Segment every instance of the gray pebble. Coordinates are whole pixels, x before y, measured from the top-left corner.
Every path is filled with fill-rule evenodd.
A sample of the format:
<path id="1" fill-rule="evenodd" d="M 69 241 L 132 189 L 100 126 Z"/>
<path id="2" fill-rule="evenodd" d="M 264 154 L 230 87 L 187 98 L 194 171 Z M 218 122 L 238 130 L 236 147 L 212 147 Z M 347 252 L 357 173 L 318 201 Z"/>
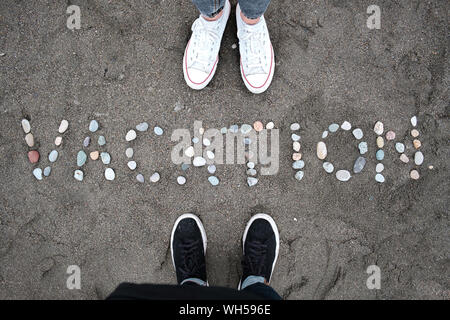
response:
<path id="1" fill-rule="evenodd" d="M 209 178 L 208 176 L 208 180 L 211 184 L 211 185 L 215 186 L 219 184 L 219 180 L 218 178 L 214 176 L 210 176 Z"/>
<path id="2" fill-rule="evenodd" d="M 56 161 L 58 157 L 58 151 L 54 150 L 52 150 L 49 155 L 48 157 L 50 162 L 52 162 L 52 163 Z"/>
<path id="3" fill-rule="evenodd" d="M 127 148 L 126 151 L 126 155 L 128 158 L 132 158 L 134 153 L 134 150 L 131 148 Z"/>
<path id="4" fill-rule="evenodd" d="M 334 167 L 332 163 L 328 162 L 324 162 L 323 165 L 324 170 L 328 173 L 332 173 L 334 171 Z"/>
<path id="5" fill-rule="evenodd" d="M 357 140 L 360 140 L 363 136 L 363 131 L 359 128 L 357 128 L 352 131 L 352 132 L 354 136 Z"/>
<path id="6" fill-rule="evenodd" d="M 244 124 L 240 127 L 242 128 L 240 129 L 242 134 L 246 134 L 250 132 L 252 130 L 252 126 L 248 124 Z"/>
<path id="7" fill-rule="evenodd" d="M 104 136 L 99 136 L 98 141 L 98 145 L 101 146 L 105 145 L 106 144 L 106 140 Z"/>
<path id="8" fill-rule="evenodd" d="M 231 125 L 229 129 L 231 133 L 237 133 L 239 129 L 238 125 L 234 125 L 236 124 L 232 125 Z"/>
<path id="9" fill-rule="evenodd" d="M 367 142 L 361 142 L 358 144 L 358 148 L 361 155 L 362 155 L 366 153 L 367 153 L 368 149 L 368 147 Z"/>
<path id="10" fill-rule="evenodd" d="M 247 137 L 245 137 L 243 141 L 245 145 L 250 145 L 251 143 L 251 139 Z"/>
<path id="11" fill-rule="evenodd" d="M 220 132 L 223 134 L 226 134 L 228 130 L 226 129 L 228 128 L 225 127 L 221 128 Z"/>
<path id="12" fill-rule="evenodd" d="M 83 141 L 83 145 L 84 147 L 88 147 L 90 143 L 90 139 L 91 140 L 89 136 L 87 138 L 86 136 L 84 140 Z"/>
<path id="13" fill-rule="evenodd" d="M 246 173 L 247 173 L 248 176 L 254 176 L 258 173 L 257 172 L 255 169 L 251 168 L 252 169 L 248 169 Z"/>
<path id="14" fill-rule="evenodd" d="M 405 150 L 405 145 L 402 143 L 398 142 L 395 144 L 395 148 L 398 153 L 403 153 Z"/>
<path id="15" fill-rule="evenodd" d="M 422 165 L 422 164 L 424 160 L 424 156 L 422 152 L 421 151 L 417 151 L 414 156 L 414 161 L 416 165 Z"/>
<path id="16" fill-rule="evenodd" d="M 328 130 L 332 133 L 336 132 L 339 128 L 339 125 L 335 123 L 331 124 L 328 128 Z"/>
<path id="17" fill-rule="evenodd" d="M 77 155 L 77 165 L 80 167 L 84 165 L 87 159 L 87 157 L 86 153 L 82 150 L 80 150 Z"/>
<path id="18" fill-rule="evenodd" d="M 136 126 L 136 130 L 141 131 L 139 132 L 143 132 L 147 131 L 149 126 L 147 122 L 143 122 L 141 123 Z"/>
<path id="19" fill-rule="evenodd" d="M 376 171 L 377 173 L 381 173 L 384 169 L 384 165 L 382 163 L 378 163 L 376 166 Z"/>
<path id="20" fill-rule="evenodd" d="M 48 166 L 44 169 L 43 173 L 45 177 L 48 177 L 50 175 L 51 171 L 51 167 L 49 166 Z"/>
<path id="21" fill-rule="evenodd" d="M 216 166 L 214 165 L 209 165 L 207 168 L 207 169 L 210 174 L 214 174 L 216 171 Z"/>
<path id="22" fill-rule="evenodd" d="M 181 168 L 183 171 L 187 171 L 189 169 L 190 165 L 185 163 L 184 162 L 181 166 Z"/>
<path id="23" fill-rule="evenodd" d="M 303 171 L 297 171 L 295 175 L 295 179 L 297 179 L 299 181 L 303 179 L 304 173 Z"/>
<path id="24" fill-rule="evenodd" d="M 292 165 L 293 169 L 302 169 L 304 166 L 305 165 L 303 160 L 299 160 L 294 162 L 293 163 Z"/>
<path id="25" fill-rule="evenodd" d="M 360 173 L 364 168 L 366 163 L 366 159 L 363 157 L 359 156 L 356 160 L 354 164 L 353 169 L 354 173 Z"/>
<path id="26" fill-rule="evenodd" d="M 138 174 L 136 177 L 137 181 L 141 183 L 144 183 L 145 180 L 143 175 L 142 174 Z"/>
<path id="27" fill-rule="evenodd" d="M 99 126 L 98 122 L 96 120 L 92 120 L 90 123 L 89 127 L 89 131 L 94 132 L 96 132 L 98 130 Z"/>
<path id="28" fill-rule="evenodd" d="M 111 158 L 110 154 L 106 152 L 102 152 L 100 156 L 101 156 L 101 161 L 102 159 L 103 164 L 107 165 L 110 164 Z"/>

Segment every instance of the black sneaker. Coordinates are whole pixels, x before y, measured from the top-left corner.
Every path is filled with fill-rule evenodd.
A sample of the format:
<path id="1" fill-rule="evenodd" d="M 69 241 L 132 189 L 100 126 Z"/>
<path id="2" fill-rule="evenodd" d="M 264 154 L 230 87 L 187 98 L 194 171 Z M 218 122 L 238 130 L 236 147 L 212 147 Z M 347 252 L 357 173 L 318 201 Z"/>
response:
<path id="1" fill-rule="evenodd" d="M 176 221 L 172 230 L 171 239 L 171 249 L 172 259 L 176 273 L 177 279 L 177 283 L 180 284 L 184 280 L 190 278 L 197 278 L 207 282 L 205 257 L 206 253 L 207 241 L 205 230 L 199 218 L 192 214 L 182 214 Z"/>
<path id="2" fill-rule="evenodd" d="M 243 257 L 242 262 L 243 274 L 239 286 L 240 291 L 242 282 L 249 276 L 260 276 L 264 277 L 267 283 L 270 282 L 271 276 L 278 256 L 279 248 L 279 235 L 277 227 L 273 219 L 268 214 L 256 214 L 249 221 L 244 232 L 243 239 Z"/>

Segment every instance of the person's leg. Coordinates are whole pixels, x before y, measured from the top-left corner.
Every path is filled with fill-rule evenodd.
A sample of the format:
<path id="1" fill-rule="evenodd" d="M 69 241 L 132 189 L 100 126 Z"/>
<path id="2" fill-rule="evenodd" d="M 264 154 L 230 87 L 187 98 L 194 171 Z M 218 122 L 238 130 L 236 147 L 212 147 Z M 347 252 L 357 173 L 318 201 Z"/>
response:
<path id="1" fill-rule="evenodd" d="M 256 94 L 266 91 L 270 85 L 273 77 L 275 66 L 275 62 L 274 53 L 265 19 L 263 14 L 266 10 L 270 0 L 240 0 L 236 9 L 236 17 L 238 33 L 240 54 L 241 55 L 240 70 L 243 81 L 249 91 Z"/>
<path id="2" fill-rule="evenodd" d="M 251 218 L 246 227 L 243 237 L 243 255 L 242 264 L 243 274 L 239 286 L 239 290 L 244 290 L 255 294 L 267 299 L 282 299 L 274 289 L 269 286 L 270 280 L 277 260 L 279 249 L 279 233 L 276 225 L 273 219 L 268 214 L 257 214 Z"/>
<path id="3" fill-rule="evenodd" d="M 231 9 L 230 0 L 193 0 L 193 2 L 201 13 L 199 18 L 192 24 L 192 35 L 186 47 L 183 59 L 183 71 L 185 80 L 189 87 L 196 90 L 200 90 L 207 86 L 214 76 L 219 58 L 218 55 L 222 38 Z"/>

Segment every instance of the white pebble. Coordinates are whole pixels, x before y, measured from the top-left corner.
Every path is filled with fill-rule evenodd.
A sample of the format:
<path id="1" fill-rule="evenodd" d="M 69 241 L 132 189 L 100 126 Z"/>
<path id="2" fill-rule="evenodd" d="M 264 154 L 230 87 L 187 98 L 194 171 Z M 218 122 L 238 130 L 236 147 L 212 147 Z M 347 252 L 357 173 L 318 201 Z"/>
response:
<path id="1" fill-rule="evenodd" d="M 149 126 L 147 122 L 143 122 L 141 123 L 136 126 L 136 130 L 141 131 L 139 132 L 143 132 L 147 131 Z"/>
<path id="2" fill-rule="evenodd" d="M 141 183 L 144 183 L 145 180 L 143 175 L 142 174 L 138 174 L 136 177 L 137 181 Z"/>
<path id="3" fill-rule="evenodd" d="M 62 120 L 59 127 L 58 132 L 62 134 L 63 133 L 68 129 L 69 124 L 67 120 Z"/>
<path id="4" fill-rule="evenodd" d="M 210 174 L 214 174 L 216 171 L 216 166 L 214 165 L 209 165 L 207 168 L 207 169 Z"/>
<path id="5" fill-rule="evenodd" d="M 75 170 L 74 174 L 74 178 L 79 181 L 83 181 L 84 175 L 84 173 L 80 170 Z"/>
<path id="6" fill-rule="evenodd" d="M 38 168 L 36 168 L 33 170 L 33 174 L 37 180 L 42 180 L 43 178 L 42 173 L 42 169 Z"/>
<path id="7" fill-rule="evenodd" d="M 182 176 L 178 176 L 177 179 L 177 183 L 180 185 L 184 185 L 186 182 L 186 178 Z"/>
<path id="8" fill-rule="evenodd" d="M 293 144 L 293 150 L 297 152 L 299 152 L 301 147 L 300 143 L 298 141 L 294 141 Z"/>
<path id="9" fill-rule="evenodd" d="M 195 149 L 191 146 L 189 146 L 185 151 L 185 155 L 188 157 L 193 157 L 195 153 L 194 150 Z"/>
<path id="10" fill-rule="evenodd" d="M 382 183 L 386 180 L 385 179 L 383 175 L 379 173 L 377 175 L 376 173 L 375 179 L 377 182 Z"/>
<path id="11" fill-rule="evenodd" d="M 323 169 L 328 173 L 332 173 L 334 171 L 334 167 L 332 163 L 328 162 L 324 162 L 323 165 Z"/>
<path id="12" fill-rule="evenodd" d="M 210 176 L 209 178 L 208 176 L 208 181 L 212 184 L 210 185 L 217 186 L 219 184 L 219 180 L 218 178 L 214 176 Z"/>
<path id="13" fill-rule="evenodd" d="M 297 171 L 295 175 L 295 179 L 299 180 L 298 181 L 302 180 L 304 176 L 304 172 L 302 171 Z"/>
<path id="14" fill-rule="evenodd" d="M 382 163 L 378 163 L 376 166 L 376 171 L 377 173 L 381 173 L 384 169 L 384 165 Z"/>
<path id="15" fill-rule="evenodd" d="M 266 124 L 266 129 L 270 129 L 269 130 L 274 128 L 274 123 L 272 122 L 270 122 Z"/>
<path id="16" fill-rule="evenodd" d="M 89 131 L 94 132 L 96 132 L 98 130 L 99 126 L 98 122 L 95 120 L 91 120 L 89 127 Z"/>
<path id="17" fill-rule="evenodd" d="M 22 119 L 21 123 L 22 127 L 23 130 L 25 134 L 29 133 L 31 130 L 31 126 L 28 120 L 26 119 Z"/>
<path id="18" fill-rule="evenodd" d="M 210 146 L 211 143 L 209 139 L 205 138 L 203 140 L 203 145 L 206 146 Z"/>
<path id="19" fill-rule="evenodd" d="M 322 139 L 324 139 L 328 136 L 329 132 L 327 130 L 323 132 L 322 135 Z"/>
<path id="20" fill-rule="evenodd" d="M 111 181 L 115 179 L 115 174 L 114 170 L 110 168 L 106 168 L 105 171 L 105 176 L 106 180 Z"/>
<path id="21" fill-rule="evenodd" d="M 359 128 L 357 128 L 352 131 L 352 132 L 354 136 L 357 140 L 360 140 L 363 136 L 363 131 Z"/>
<path id="22" fill-rule="evenodd" d="M 160 179 L 160 174 L 158 172 L 154 172 L 150 178 L 150 181 L 154 183 L 158 182 Z"/>
<path id="23" fill-rule="evenodd" d="M 34 137 L 31 133 L 27 133 L 29 134 L 26 134 L 25 139 L 26 142 L 29 147 L 33 147 L 34 145 Z"/>
<path id="24" fill-rule="evenodd" d="M 414 128 L 417 124 L 417 117 L 415 116 L 414 115 L 411 119 L 411 123 Z"/>
<path id="25" fill-rule="evenodd" d="M 128 142 L 133 140 L 136 139 L 137 135 L 135 130 L 129 130 L 126 135 L 126 141 L 128 141 Z"/>
<path id="26" fill-rule="evenodd" d="M 55 142 L 54 142 L 56 146 L 60 146 L 62 142 L 62 138 L 63 137 L 59 136 L 55 138 Z"/>
<path id="27" fill-rule="evenodd" d="M 344 121 L 341 126 L 341 130 L 342 129 L 346 131 L 347 131 L 351 129 L 351 125 L 348 121 Z"/>
<path id="28" fill-rule="evenodd" d="M 299 130 L 300 128 L 300 124 L 298 123 L 293 123 L 290 125 L 290 129 L 293 131 Z"/>
<path id="29" fill-rule="evenodd" d="M 327 148 L 325 143 L 321 141 L 317 145 L 317 157 L 322 160 L 326 158 L 327 154 Z"/>
<path id="30" fill-rule="evenodd" d="M 344 181 L 342 182 L 348 181 L 351 177 L 351 175 L 349 171 L 345 170 L 338 170 L 336 173 L 336 178 L 340 181 Z"/>
<path id="31" fill-rule="evenodd" d="M 163 129 L 157 126 L 155 127 L 154 128 L 154 133 L 159 136 L 161 136 L 163 133 L 164 132 Z"/>
<path id="32" fill-rule="evenodd" d="M 131 148 L 127 148 L 125 153 L 127 157 L 128 158 L 132 158 L 134 154 L 134 150 L 130 147 Z"/>
<path id="33" fill-rule="evenodd" d="M 376 121 L 374 128 L 374 132 L 378 135 L 382 135 L 384 131 L 384 126 L 382 122 L 378 121 L 377 123 Z"/>
<path id="34" fill-rule="evenodd" d="M 202 157 L 198 157 L 200 156 L 196 157 L 195 157 L 193 161 L 193 165 L 196 167 L 200 167 L 205 165 L 206 164 L 206 160 Z"/>
<path id="35" fill-rule="evenodd" d="M 298 141 L 302 138 L 300 136 L 296 134 L 292 134 L 291 137 L 292 140 L 294 141 Z"/>
<path id="36" fill-rule="evenodd" d="M 208 160 L 209 159 L 214 159 L 215 157 L 215 155 L 212 151 L 208 150 L 206 152 Z"/>
<path id="37" fill-rule="evenodd" d="M 255 163 L 250 161 L 250 162 L 247 163 L 247 167 L 250 169 L 256 168 L 255 167 Z"/>
<path id="38" fill-rule="evenodd" d="M 398 153 L 403 153 L 405 150 L 405 145 L 402 143 L 398 142 L 395 144 L 395 148 Z"/>
<path id="39" fill-rule="evenodd" d="M 54 150 L 52 150 L 49 155 L 48 157 L 49 161 L 53 163 L 54 162 L 57 160 L 58 156 L 58 151 Z"/>
<path id="40" fill-rule="evenodd" d="M 135 170 L 137 166 L 137 163 L 134 161 L 130 161 L 127 163 L 127 167 L 128 166 L 130 170 Z"/>
<path id="41" fill-rule="evenodd" d="M 258 179 L 253 177 L 247 177 L 247 182 L 249 187 L 250 185 L 250 187 L 256 185 L 258 183 Z"/>
<path id="42" fill-rule="evenodd" d="M 424 160 L 424 156 L 422 152 L 421 151 L 417 151 L 414 156 L 414 161 L 416 165 L 422 165 L 422 164 Z"/>

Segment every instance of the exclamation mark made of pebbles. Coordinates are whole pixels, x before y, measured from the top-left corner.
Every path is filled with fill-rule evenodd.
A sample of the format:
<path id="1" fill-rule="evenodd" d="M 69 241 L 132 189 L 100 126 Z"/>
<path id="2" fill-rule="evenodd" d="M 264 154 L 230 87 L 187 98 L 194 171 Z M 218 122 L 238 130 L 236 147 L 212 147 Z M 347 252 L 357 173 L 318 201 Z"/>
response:
<path id="1" fill-rule="evenodd" d="M 417 150 L 414 155 L 414 162 L 417 167 L 422 165 L 424 160 L 424 156 L 423 154 L 419 149 L 421 148 L 422 144 L 420 140 L 418 139 L 419 135 L 419 131 L 415 128 L 417 125 L 417 118 L 418 117 L 414 116 L 411 119 L 411 124 L 414 128 L 412 129 L 410 133 L 413 139 L 413 146 L 415 150 Z M 418 180 L 420 176 L 418 169 L 419 168 L 414 168 L 416 169 L 411 170 L 410 175 L 411 179 Z M 430 169 L 433 169 L 433 166 L 429 166 Z"/>
<path id="2" fill-rule="evenodd" d="M 132 147 L 128 147 L 125 152 L 127 158 L 129 159 L 127 163 L 128 168 L 133 171 L 138 167 L 136 161 L 132 160 L 134 155 L 134 151 Z M 135 130 L 132 129 L 127 132 L 125 139 L 129 144 L 137 138 L 137 134 Z M 145 132 L 148 130 L 149 126 L 147 122 L 142 122 L 135 127 L 138 132 Z M 161 177 L 159 173 L 155 170 L 150 177 L 150 181 L 154 183 L 158 182 Z M 140 183 L 144 183 L 145 181 L 144 175 L 141 173 L 136 174 L 136 180 Z M 157 136 L 161 136 L 164 132 L 162 128 L 156 126 L 154 128 L 154 132 Z"/>
<path id="3" fill-rule="evenodd" d="M 304 171 L 302 169 L 304 168 L 305 164 L 303 160 L 301 160 L 302 158 L 302 154 L 300 153 L 301 149 L 301 143 L 300 145 L 301 135 L 297 134 L 300 129 L 300 124 L 298 123 L 292 123 L 290 126 L 290 130 L 294 132 L 291 135 L 292 145 L 293 151 L 292 158 L 293 162 L 292 167 L 296 172 L 294 176 L 298 181 L 302 180 L 304 175 Z"/>
<path id="4" fill-rule="evenodd" d="M 376 166 L 376 171 L 375 180 L 380 183 L 384 183 L 385 182 L 385 178 L 382 172 L 384 170 L 384 166 L 382 162 L 381 162 L 384 158 L 385 155 L 383 149 L 385 142 L 384 143 L 384 138 L 382 136 L 384 132 L 384 125 L 381 121 L 377 121 L 374 126 L 374 131 L 377 136 L 376 141 L 377 149 L 378 147 L 376 154 L 376 159 L 378 162 Z M 386 135 L 386 139 L 391 139 L 395 138 L 395 134 L 393 131 L 389 131 Z"/>

